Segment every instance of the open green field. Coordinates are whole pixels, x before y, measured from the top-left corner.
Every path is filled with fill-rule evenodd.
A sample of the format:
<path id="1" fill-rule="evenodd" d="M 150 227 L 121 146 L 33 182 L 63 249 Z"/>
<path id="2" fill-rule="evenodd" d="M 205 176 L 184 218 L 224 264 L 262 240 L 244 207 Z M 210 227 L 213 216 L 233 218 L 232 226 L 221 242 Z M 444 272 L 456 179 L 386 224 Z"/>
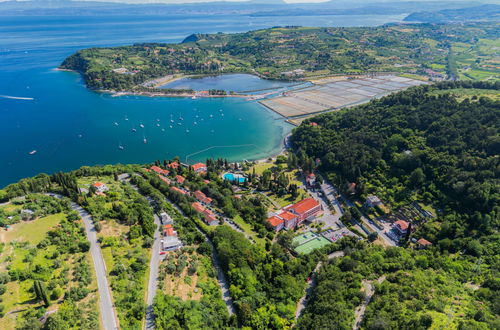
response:
<path id="1" fill-rule="evenodd" d="M 440 90 L 436 90 L 432 92 L 433 95 L 452 94 L 460 101 L 471 98 L 474 96 L 480 97 L 482 96 L 490 98 L 494 100 L 500 100 L 500 91 L 491 89 L 473 89 L 457 88 L 459 89 Z"/>
<path id="2" fill-rule="evenodd" d="M 24 241 L 29 242 L 33 244 L 37 244 L 43 239 L 47 232 L 56 226 L 65 216 L 63 213 L 58 213 L 34 220 L 30 221 L 24 221 L 17 224 L 12 225 L 8 231 L 4 232 L 0 235 L 1 241 L 6 243 L 14 241 Z"/>
<path id="3" fill-rule="evenodd" d="M 233 221 L 241 227 L 245 233 L 251 237 L 256 243 L 260 245 L 265 246 L 265 239 L 258 237 L 257 233 L 254 232 L 252 226 L 244 221 L 239 214 L 233 218 Z"/>

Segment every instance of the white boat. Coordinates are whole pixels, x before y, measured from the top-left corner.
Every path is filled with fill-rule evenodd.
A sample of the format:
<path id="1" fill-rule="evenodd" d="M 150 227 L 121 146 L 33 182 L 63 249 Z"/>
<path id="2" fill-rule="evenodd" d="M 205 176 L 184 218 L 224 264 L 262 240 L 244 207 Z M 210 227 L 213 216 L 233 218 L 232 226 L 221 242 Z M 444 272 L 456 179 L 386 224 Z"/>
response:
<path id="1" fill-rule="evenodd" d="M 127 116 L 125 116 L 125 121 L 128 121 L 129 120 Z"/>
<path id="2" fill-rule="evenodd" d="M 165 130 L 166 129 L 162 128 L 161 131 L 164 132 Z"/>
<path id="3" fill-rule="evenodd" d="M 29 155 L 33 155 L 37 153 L 37 150 L 33 150 L 29 152 Z"/>
<path id="4" fill-rule="evenodd" d="M 124 150 L 124 147 L 121 145 L 120 145 L 117 147 L 121 150 Z"/>
<path id="5" fill-rule="evenodd" d="M 137 130 L 138 129 L 132 128 L 132 132 L 136 132 Z"/>
<path id="6" fill-rule="evenodd" d="M 120 125 L 116 122 L 114 122 L 114 125 L 116 126 Z"/>
<path id="7" fill-rule="evenodd" d="M 187 133 L 191 132 L 187 129 L 186 132 Z"/>
<path id="8" fill-rule="evenodd" d="M 213 118 L 213 115 L 211 113 L 210 118 Z"/>
<path id="9" fill-rule="evenodd" d="M 141 123 L 139 126 L 142 128 L 144 128 L 144 125 Z"/>
<path id="10" fill-rule="evenodd" d="M 171 125 L 168 127 L 173 128 L 173 126 Z"/>
<path id="11" fill-rule="evenodd" d="M 159 127 L 160 127 L 160 124 L 158 122 L 156 126 Z"/>

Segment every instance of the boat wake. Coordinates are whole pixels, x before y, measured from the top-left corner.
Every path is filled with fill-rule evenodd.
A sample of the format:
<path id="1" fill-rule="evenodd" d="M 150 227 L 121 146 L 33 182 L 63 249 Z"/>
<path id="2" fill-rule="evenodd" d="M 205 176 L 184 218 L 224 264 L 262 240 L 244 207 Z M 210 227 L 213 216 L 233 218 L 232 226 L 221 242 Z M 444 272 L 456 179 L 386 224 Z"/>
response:
<path id="1" fill-rule="evenodd" d="M 12 99 L 19 100 L 27 100 L 31 101 L 35 99 L 34 98 L 28 97 L 21 97 L 5 95 L 0 95 L 0 98 Z"/>

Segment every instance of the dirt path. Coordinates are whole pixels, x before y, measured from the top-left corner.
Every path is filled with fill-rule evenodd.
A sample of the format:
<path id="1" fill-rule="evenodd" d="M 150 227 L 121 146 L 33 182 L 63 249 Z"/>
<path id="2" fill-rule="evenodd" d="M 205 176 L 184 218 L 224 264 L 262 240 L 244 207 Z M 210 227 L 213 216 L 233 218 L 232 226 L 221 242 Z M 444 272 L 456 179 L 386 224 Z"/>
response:
<path id="1" fill-rule="evenodd" d="M 363 287 L 362 289 L 365 293 L 365 298 L 361 305 L 355 309 L 355 319 L 352 330 L 357 330 L 359 329 L 365 313 L 367 307 L 372 297 L 375 292 L 373 281 L 362 280 Z M 377 282 L 380 284 L 385 280 L 386 276 L 384 275 L 377 279 Z"/>

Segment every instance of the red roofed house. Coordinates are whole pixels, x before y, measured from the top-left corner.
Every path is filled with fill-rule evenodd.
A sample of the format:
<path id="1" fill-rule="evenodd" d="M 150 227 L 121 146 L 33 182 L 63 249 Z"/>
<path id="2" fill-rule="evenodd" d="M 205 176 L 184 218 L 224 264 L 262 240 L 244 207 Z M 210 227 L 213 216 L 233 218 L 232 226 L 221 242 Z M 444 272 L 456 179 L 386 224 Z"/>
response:
<path id="1" fill-rule="evenodd" d="M 311 126 L 313 126 L 314 127 L 319 125 L 315 122 L 311 122 L 310 125 Z"/>
<path id="2" fill-rule="evenodd" d="M 210 209 L 206 208 L 201 204 L 198 202 L 196 202 L 192 204 L 192 206 L 197 212 L 202 214 L 204 217 L 205 222 L 209 225 L 216 225 L 219 223 L 216 216 Z"/>
<path id="3" fill-rule="evenodd" d="M 314 173 L 311 173 L 306 177 L 306 181 L 308 185 L 312 186 L 314 185 L 316 181 L 316 177 Z"/>
<path id="4" fill-rule="evenodd" d="M 171 184 L 171 180 L 161 175 L 158 175 L 159 178 L 163 181 L 168 184 Z"/>
<path id="5" fill-rule="evenodd" d="M 168 175 L 169 171 L 167 170 L 165 170 L 157 166 L 152 166 L 151 169 L 152 170 L 158 174 Z"/>
<path id="6" fill-rule="evenodd" d="M 176 187 L 171 187 L 170 189 L 173 191 L 175 191 L 182 194 L 186 194 L 187 193 L 182 190 Z"/>
<path id="7" fill-rule="evenodd" d="M 198 173 L 205 172 L 207 171 L 207 168 L 205 164 L 201 163 L 195 163 L 197 164 L 192 165 L 193 170 Z"/>
<path id="8" fill-rule="evenodd" d="M 211 182 L 209 180 L 205 180 L 203 181 L 205 184 L 209 184 Z"/>
<path id="9" fill-rule="evenodd" d="M 321 204 L 312 198 L 307 198 L 297 203 L 286 207 L 285 206 L 285 211 L 286 210 L 297 215 L 298 217 L 296 225 L 298 226 L 303 222 L 307 220 L 309 221 L 312 220 L 318 216 L 321 215 L 323 210 Z"/>
<path id="10" fill-rule="evenodd" d="M 208 197 L 202 192 L 199 190 L 198 190 L 194 192 L 194 194 L 195 198 L 201 202 L 208 205 L 209 204 L 212 202 L 212 199 Z"/>
<path id="11" fill-rule="evenodd" d="M 395 230 L 399 235 L 405 235 L 407 232 L 409 224 L 405 221 L 403 220 L 399 220 L 394 223 L 393 227 Z"/>
<path id="12" fill-rule="evenodd" d="M 419 250 L 420 249 L 424 249 L 433 244 L 427 240 L 423 238 L 420 238 L 417 242 Z"/>
<path id="13" fill-rule="evenodd" d="M 103 183 L 101 182 L 97 182 L 92 185 L 96 188 L 97 192 L 98 192 L 102 193 L 107 191 L 110 189 Z"/>
<path id="14" fill-rule="evenodd" d="M 269 218 L 268 217 L 267 221 L 273 228 L 276 232 L 281 230 L 284 226 L 284 220 L 280 218 L 277 216 L 273 216 Z"/>
<path id="15" fill-rule="evenodd" d="M 298 224 L 298 216 L 288 211 L 284 211 L 278 214 L 278 216 L 284 220 L 284 228 L 287 229 L 291 229 L 295 228 Z"/>
<path id="16" fill-rule="evenodd" d="M 165 236 L 177 236 L 177 232 L 175 231 L 174 230 L 171 224 L 166 224 L 168 225 L 164 225 L 164 232 Z"/>
<path id="17" fill-rule="evenodd" d="M 176 162 L 173 162 L 169 164 L 168 163 L 168 167 L 172 169 L 176 169 L 178 168 L 180 164 L 179 163 L 175 161 Z"/>
<path id="18" fill-rule="evenodd" d="M 183 184 L 185 180 L 185 178 L 183 176 L 179 175 L 178 174 L 175 178 L 178 183 Z"/>

